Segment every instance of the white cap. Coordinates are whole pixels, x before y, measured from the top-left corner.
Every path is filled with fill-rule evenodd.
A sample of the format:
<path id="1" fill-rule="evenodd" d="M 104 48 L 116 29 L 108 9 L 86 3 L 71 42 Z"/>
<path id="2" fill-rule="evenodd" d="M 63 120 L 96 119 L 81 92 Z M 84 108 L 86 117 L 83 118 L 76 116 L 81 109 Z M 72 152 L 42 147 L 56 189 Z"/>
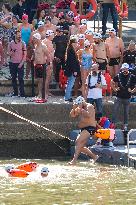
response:
<path id="1" fill-rule="evenodd" d="M 85 32 L 85 34 L 89 35 L 93 35 L 94 33 L 91 29 L 87 29 Z"/>
<path id="2" fill-rule="evenodd" d="M 48 174 L 49 172 L 48 168 L 47 167 L 43 167 L 41 170 L 41 174 Z"/>
<path id="3" fill-rule="evenodd" d="M 8 173 L 11 169 L 14 169 L 14 166 L 13 165 L 9 165 L 5 167 L 5 169 Z"/>
<path id="4" fill-rule="evenodd" d="M 85 99 L 81 96 L 79 96 L 79 98 L 78 96 L 74 102 L 74 104 L 78 105 L 84 103 L 85 101 Z"/>
<path id="5" fill-rule="evenodd" d="M 102 39 L 102 35 L 99 33 L 94 33 L 94 34 L 93 38 L 98 39 Z"/>
<path id="6" fill-rule="evenodd" d="M 87 24 L 87 20 L 86 19 L 82 19 L 81 22 L 81 24 Z"/>
<path id="7" fill-rule="evenodd" d="M 41 27 L 44 26 L 44 22 L 43 21 L 39 21 L 38 26 L 39 29 Z"/>
<path id="8" fill-rule="evenodd" d="M 90 46 L 91 44 L 89 40 L 85 40 L 84 45 L 84 47 Z"/>
<path id="9" fill-rule="evenodd" d="M 74 13 L 72 11 L 68 11 L 67 15 L 71 18 L 74 18 Z"/>
<path id="10" fill-rule="evenodd" d="M 41 35 L 38 33 L 36 33 L 32 36 L 35 38 L 39 40 L 41 40 Z"/>
<path id="11" fill-rule="evenodd" d="M 123 65 L 122 63 L 121 69 L 127 68 L 128 70 L 129 68 L 129 64 L 125 63 Z"/>
<path id="12" fill-rule="evenodd" d="M 116 36 L 116 31 L 113 27 L 112 29 L 110 29 L 109 28 L 108 33 L 114 33 Z"/>
<path id="13" fill-rule="evenodd" d="M 74 39 L 78 41 L 78 39 L 77 35 L 71 35 L 70 38 L 70 40 L 73 40 Z"/>
<path id="14" fill-rule="evenodd" d="M 46 37 L 53 35 L 55 33 L 51 30 L 47 30 L 46 33 Z"/>
<path id="15" fill-rule="evenodd" d="M 85 39 L 85 35 L 83 34 L 79 34 L 78 37 L 79 40 L 83 39 L 84 41 Z"/>

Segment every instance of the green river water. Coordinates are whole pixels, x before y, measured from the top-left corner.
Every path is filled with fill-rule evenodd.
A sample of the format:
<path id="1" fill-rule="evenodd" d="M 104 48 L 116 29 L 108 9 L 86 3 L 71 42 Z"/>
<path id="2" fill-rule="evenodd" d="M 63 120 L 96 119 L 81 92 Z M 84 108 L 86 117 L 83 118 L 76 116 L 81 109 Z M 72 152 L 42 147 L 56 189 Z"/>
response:
<path id="1" fill-rule="evenodd" d="M 0 205 L 111 205 L 136 205 L 136 170 L 131 168 L 113 166 L 96 164 L 94 165 L 88 162 L 83 162 L 79 161 L 76 166 L 71 166 L 67 165 L 67 161 L 47 160 L 32 160 L 37 162 L 39 166 L 36 171 L 32 172 L 27 178 L 15 178 L 9 177 L 5 170 L 5 165 L 10 164 L 18 165 L 21 163 L 26 162 L 26 160 L 20 160 L 15 159 L 11 160 L 0 160 Z M 42 178 L 40 174 L 41 168 L 46 166 L 49 170 L 49 176 Z"/>

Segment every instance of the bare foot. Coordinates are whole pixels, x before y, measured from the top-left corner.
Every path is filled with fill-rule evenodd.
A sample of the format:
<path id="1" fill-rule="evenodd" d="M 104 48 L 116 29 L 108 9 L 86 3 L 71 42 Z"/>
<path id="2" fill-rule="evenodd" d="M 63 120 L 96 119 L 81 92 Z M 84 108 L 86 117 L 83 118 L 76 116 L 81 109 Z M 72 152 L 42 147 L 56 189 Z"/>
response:
<path id="1" fill-rule="evenodd" d="M 72 161 L 68 162 L 68 165 L 72 165 L 72 166 L 76 165 L 76 163 L 73 159 Z"/>
<path id="2" fill-rule="evenodd" d="M 99 155 L 96 155 L 94 159 L 93 158 L 93 163 L 94 163 L 99 159 Z"/>

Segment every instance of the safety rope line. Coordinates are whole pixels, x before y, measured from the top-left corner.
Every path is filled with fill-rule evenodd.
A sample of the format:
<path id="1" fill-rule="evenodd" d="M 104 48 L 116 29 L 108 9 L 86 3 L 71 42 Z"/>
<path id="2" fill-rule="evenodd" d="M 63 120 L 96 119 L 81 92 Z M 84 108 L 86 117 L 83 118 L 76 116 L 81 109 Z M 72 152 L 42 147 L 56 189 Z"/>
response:
<path id="1" fill-rule="evenodd" d="M 5 112 L 18 118 L 29 123 L 29 124 L 33 124 L 32 125 L 37 127 L 40 128 L 41 128 L 47 131 L 59 136 L 65 139 L 68 139 L 70 141 L 75 141 L 73 140 L 72 140 L 65 136 L 59 133 L 52 130 L 50 130 L 50 129 L 38 124 L 38 123 L 32 121 L 22 116 L 20 116 L 20 115 L 13 112 L 1 106 L 0 105 L 0 110 L 4 111 Z"/>
<path id="2" fill-rule="evenodd" d="M 42 133 L 42 135 L 46 136 L 48 139 L 59 148 L 61 149 L 59 150 L 61 150 L 65 153 L 67 153 L 66 149 L 65 149 L 52 140 L 50 137 L 47 136 L 46 135 L 43 130 L 42 132 L 37 126 L 33 125 L 32 126 L 36 129 L 41 133 Z M 7 105 L 20 116 L 22 117 L 23 116 L 19 114 L 19 112 L 10 105 Z M 67 138 L 67 139 L 71 140 L 68 138 Z M 65 138 L 66 138 L 66 137 L 65 136 Z"/>

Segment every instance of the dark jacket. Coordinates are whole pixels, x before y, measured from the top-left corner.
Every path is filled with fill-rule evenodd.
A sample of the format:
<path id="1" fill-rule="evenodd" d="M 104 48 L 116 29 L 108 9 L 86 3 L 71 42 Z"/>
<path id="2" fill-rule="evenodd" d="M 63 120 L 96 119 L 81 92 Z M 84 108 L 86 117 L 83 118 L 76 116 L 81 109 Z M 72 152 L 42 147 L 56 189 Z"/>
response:
<path id="1" fill-rule="evenodd" d="M 78 75 L 80 72 L 80 66 L 78 58 L 75 52 L 73 47 L 69 47 L 71 48 L 68 48 L 67 52 L 67 56 L 65 68 L 65 74 L 68 78 L 69 77 L 75 72 L 77 72 Z"/>

